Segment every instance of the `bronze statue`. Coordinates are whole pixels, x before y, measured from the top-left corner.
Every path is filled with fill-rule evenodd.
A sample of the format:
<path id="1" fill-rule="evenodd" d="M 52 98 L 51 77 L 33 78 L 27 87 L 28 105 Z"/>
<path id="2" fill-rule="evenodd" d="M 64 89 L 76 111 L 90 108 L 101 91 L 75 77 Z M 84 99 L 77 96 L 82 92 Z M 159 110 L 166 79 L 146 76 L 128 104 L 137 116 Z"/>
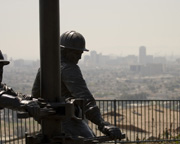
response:
<path id="1" fill-rule="evenodd" d="M 85 103 L 85 114 L 86 118 L 95 124 L 98 125 L 98 129 L 103 133 L 113 138 L 117 139 L 121 139 L 122 134 L 119 128 L 112 125 L 108 122 L 104 121 L 100 113 L 100 111 L 96 104 L 95 100 L 93 96 L 87 87 L 86 83 L 83 77 L 80 69 L 78 65 L 77 64 L 78 62 L 81 58 L 82 53 L 85 51 L 90 51 L 85 48 L 85 40 L 83 36 L 79 33 L 75 31 L 67 31 L 60 36 L 61 59 L 61 96 L 67 98 L 65 99 L 76 98 L 80 98 L 84 99 Z M 95 137 L 94 133 L 92 131 L 84 120 L 74 119 L 70 119 L 72 120 L 64 121 L 63 124 L 63 129 L 65 133 L 75 137 L 80 136 L 87 138 Z M 36 98 L 40 98 L 40 69 L 39 69 L 34 82 L 32 90 L 32 96 Z M 80 118 L 82 107 L 76 104 L 75 109 L 75 115 Z"/>
<path id="2" fill-rule="evenodd" d="M 39 115 L 40 108 L 36 101 L 32 100 L 30 100 L 30 96 L 24 95 L 20 93 L 15 93 L 13 89 L 9 87 L 5 84 L 2 83 L 3 75 L 3 68 L 4 66 L 9 64 L 10 62 L 6 60 L 5 61 L 2 53 L 0 49 L 0 109 L 7 108 L 14 110 L 22 111 L 27 112 L 36 119 L 38 119 Z"/>

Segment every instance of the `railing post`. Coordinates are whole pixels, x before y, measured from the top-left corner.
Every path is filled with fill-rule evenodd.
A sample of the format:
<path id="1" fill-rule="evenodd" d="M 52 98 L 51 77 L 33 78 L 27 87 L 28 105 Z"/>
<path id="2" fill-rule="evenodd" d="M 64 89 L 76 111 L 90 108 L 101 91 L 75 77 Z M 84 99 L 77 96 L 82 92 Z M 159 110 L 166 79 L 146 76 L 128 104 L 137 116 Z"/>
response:
<path id="1" fill-rule="evenodd" d="M 114 99 L 114 125 L 116 126 L 117 125 L 116 122 L 116 99 Z M 116 139 L 114 143 L 116 144 L 116 142 L 117 144 Z"/>

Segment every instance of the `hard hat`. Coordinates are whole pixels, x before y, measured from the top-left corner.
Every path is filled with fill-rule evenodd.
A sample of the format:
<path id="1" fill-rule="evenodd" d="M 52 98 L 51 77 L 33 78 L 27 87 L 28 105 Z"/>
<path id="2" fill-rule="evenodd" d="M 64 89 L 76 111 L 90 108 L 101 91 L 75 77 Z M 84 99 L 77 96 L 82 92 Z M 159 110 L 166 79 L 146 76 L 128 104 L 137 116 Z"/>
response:
<path id="1" fill-rule="evenodd" d="M 79 33 L 75 31 L 68 31 L 64 33 L 60 36 L 60 47 L 63 48 L 72 49 L 86 51 L 90 51 L 85 48 L 85 40 L 83 36 Z"/>
<path id="2" fill-rule="evenodd" d="M 7 65 L 11 62 L 4 60 L 4 59 L 3 55 L 0 49 L 0 63 L 2 63 L 3 65 Z"/>

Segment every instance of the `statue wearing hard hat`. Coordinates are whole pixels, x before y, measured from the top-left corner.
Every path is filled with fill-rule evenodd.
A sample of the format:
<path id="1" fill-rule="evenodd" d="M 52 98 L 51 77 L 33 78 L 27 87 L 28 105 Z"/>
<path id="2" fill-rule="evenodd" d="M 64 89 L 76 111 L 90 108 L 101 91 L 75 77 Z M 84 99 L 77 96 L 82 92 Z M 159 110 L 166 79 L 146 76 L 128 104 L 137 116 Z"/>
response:
<path id="1" fill-rule="evenodd" d="M 78 65 L 77 65 L 84 51 L 89 51 L 85 46 L 85 38 L 79 33 L 75 31 L 67 31 L 60 36 L 61 61 L 61 95 L 67 99 L 74 98 L 80 98 L 84 99 L 84 105 L 85 105 L 84 109 L 86 118 L 92 122 L 97 125 L 99 130 L 106 135 L 107 135 L 114 139 L 121 139 L 122 135 L 121 130 L 117 127 L 112 125 L 108 122 L 104 121 L 104 120 L 101 115 L 100 111 L 96 104 L 95 100 L 93 96 L 89 90 L 83 77 L 80 69 Z M 85 138 L 89 138 L 94 137 L 94 134 L 87 124 L 84 120 L 80 120 L 72 119 L 71 120 L 63 121 L 63 124 L 62 124 L 64 132 L 71 135 L 71 136 L 76 137 L 81 136 Z M 40 70 L 39 68 L 32 90 L 32 96 L 37 98 L 41 97 L 40 94 Z M 75 114 L 78 118 L 79 117 L 82 110 L 82 108 L 80 105 L 76 105 L 75 108 Z"/>
<path id="2" fill-rule="evenodd" d="M 29 112 L 30 115 L 36 118 L 37 116 L 38 118 L 38 114 L 40 107 L 39 109 L 39 105 L 36 102 L 31 100 L 27 100 L 26 95 L 19 94 L 14 92 L 12 88 L 8 87 L 7 85 L 2 83 L 3 75 L 3 68 L 4 66 L 9 64 L 10 62 L 6 60 L 5 61 L 2 53 L 0 49 L 0 109 L 7 108 L 14 110 L 22 111 L 26 111 Z"/>

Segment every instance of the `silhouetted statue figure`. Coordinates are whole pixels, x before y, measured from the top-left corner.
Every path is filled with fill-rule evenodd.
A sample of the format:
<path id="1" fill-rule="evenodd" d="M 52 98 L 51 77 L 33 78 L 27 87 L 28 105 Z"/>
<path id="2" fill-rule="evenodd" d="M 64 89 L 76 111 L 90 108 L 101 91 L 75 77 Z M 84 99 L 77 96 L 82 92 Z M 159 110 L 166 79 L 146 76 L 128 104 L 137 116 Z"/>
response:
<path id="1" fill-rule="evenodd" d="M 14 110 L 29 112 L 30 115 L 37 119 L 39 115 L 40 108 L 36 101 L 30 100 L 29 101 L 30 96 L 23 95 L 19 93 L 19 94 L 14 92 L 12 88 L 8 87 L 7 85 L 2 83 L 3 75 L 3 68 L 4 66 L 9 64 L 11 62 L 4 60 L 4 59 L 3 55 L 0 49 L 0 109 L 7 108 Z"/>
<path id="2" fill-rule="evenodd" d="M 100 111 L 96 104 L 95 100 L 93 96 L 87 87 L 86 83 L 83 77 L 80 69 L 78 65 L 77 64 L 78 62 L 81 58 L 81 56 L 84 51 L 88 51 L 85 47 L 85 40 L 83 36 L 79 33 L 75 31 L 68 31 L 64 33 L 63 33 L 60 38 L 61 58 L 61 96 L 67 98 L 67 99 L 74 98 L 83 98 L 85 102 L 85 114 L 86 118 L 95 124 L 98 125 L 98 129 L 103 133 L 110 136 L 111 138 L 115 138 L 120 139 L 122 134 L 119 128 L 112 125 L 108 122 L 104 121 L 100 113 Z M 81 136 L 87 138 L 94 137 L 95 135 L 84 120 L 74 119 L 70 119 L 72 120 L 64 121 L 63 124 L 63 128 L 64 132 L 73 136 Z M 38 98 L 40 97 L 40 69 L 39 69 L 34 82 L 32 90 L 32 96 Z M 75 114 L 78 118 L 79 117 L 81 112 L 82 107 L 77 105 L 75 107 Z"/>

